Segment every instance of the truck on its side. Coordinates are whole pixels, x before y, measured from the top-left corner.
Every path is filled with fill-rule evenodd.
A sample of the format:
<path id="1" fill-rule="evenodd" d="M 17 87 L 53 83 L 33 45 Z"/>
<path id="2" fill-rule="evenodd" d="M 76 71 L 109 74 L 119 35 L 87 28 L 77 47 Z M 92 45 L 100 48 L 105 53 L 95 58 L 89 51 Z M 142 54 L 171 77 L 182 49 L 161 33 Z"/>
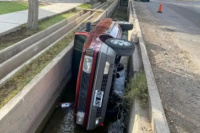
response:
<path id="1" fill-rule="evenodd" d="M 123 39 L 121 39 L 123 31 L 130 30 L 134 27 L 132 24 L 125 22 L 115 21 L 109 18 L 106 18 L 92 25 L 89 23 L 79 31 L 75 34 L 73 54 L 73 76 L 76 80 L 77 84 L 76 85 L 75 110 L 75 123 L 82 126 L 87 130 L 93 130 L 104 122 L 107 110 L 107 106 L 109 101 L 112 97 L 113 90 L 111 86 L 115 80 L 120 62 L 121 56 L 127 56 L 132 55 L 135 47 L 133 43 Z"/>

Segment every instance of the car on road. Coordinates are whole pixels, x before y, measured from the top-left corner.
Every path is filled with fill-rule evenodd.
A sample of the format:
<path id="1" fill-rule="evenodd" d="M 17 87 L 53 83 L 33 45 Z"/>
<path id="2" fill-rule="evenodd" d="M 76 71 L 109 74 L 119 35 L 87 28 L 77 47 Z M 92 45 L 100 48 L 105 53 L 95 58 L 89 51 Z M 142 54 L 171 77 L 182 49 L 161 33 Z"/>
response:
<path id="1" fill-rule="evenodd" d="M 107 18 L 95 23 L 87 23 L 85 27 L 81 28 L 75 35 L 73 53 L 73 78 L 76 82 L 75 112 L 75 123 L 82 126 L 87 130 L 92 130 L 99 126 L 103 124 L 106 114 L 108 111 L 107 107 L 110 99 L 112 99 L 112 95 L 113 91 L 112 87 L 113 82 L 117 76 L 117 71 L 124 67 L 120 63 L 121 56 L 127 56 L 132 55 L 135 47 L 133 43 L 126 40 L 122 39 L 123 31 L 131 30 L 133 27 L 133 25 L 127 22 L 119 21 L 115 21 L 109 18 Z"/>

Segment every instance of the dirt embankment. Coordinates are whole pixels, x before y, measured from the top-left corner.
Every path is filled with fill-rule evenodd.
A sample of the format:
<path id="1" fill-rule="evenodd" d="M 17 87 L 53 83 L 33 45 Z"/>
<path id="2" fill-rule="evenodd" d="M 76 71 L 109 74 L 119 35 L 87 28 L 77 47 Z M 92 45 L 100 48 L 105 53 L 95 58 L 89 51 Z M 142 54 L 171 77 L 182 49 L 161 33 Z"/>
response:
<path id="1" fill-rule="evenodd" d="M 200 129 L 200 70 L 190 58 L 189 53 L 180 49 L 178 46 L 178 43 L 182 43 L 176 39 L 176 33 L 167 29 L 168 28 L 163 28 L 161 21 L 157 19 L 145 5 L 144 3 L 135 2 L 136 11 L 137 13 L 147 49 L 150 60 L 159 90 L 163 103 L 169 126 L 172 133 L 199 133 Z"/>

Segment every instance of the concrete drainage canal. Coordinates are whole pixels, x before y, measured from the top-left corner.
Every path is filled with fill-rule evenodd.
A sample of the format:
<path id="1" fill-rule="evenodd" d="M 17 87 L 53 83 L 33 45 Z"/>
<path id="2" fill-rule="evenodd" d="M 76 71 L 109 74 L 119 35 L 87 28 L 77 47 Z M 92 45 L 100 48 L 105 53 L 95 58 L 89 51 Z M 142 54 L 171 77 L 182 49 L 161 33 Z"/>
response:
<path id="1" fill-rule="evenodd" d="M 84 133 L 88 132 L 84 129 L 78 126 L 74 123 L 74 103 L 75 97 L 76 85 L 77 84 L 72 81 L 66 85 L 60 98 L 54 105 L 44 121 L 40 126 L 37 131 L 37 132 L 48 133 Z M 103 125 L 91 131 L 90 132 L 95 133 L 108 133 L 106 132 L 113 133 L 122 133 L 127 132 L 126 129 L 126 111 L 123 107 L 123 98 L 121 98 L 120 103 L 119 103 L 121 107 L 122 104 L 122 108 L 119 107 L 118 110 L 119 110 L 117 115 L 116 115 L 115 119 L 106 119 Z M 120 62 L 124 65 L 124 69 L 118 71 L 117 77 L 112 87 L 115 88 L 115 93 L 119 93 L 117 94 L 121 97 L 123 97 L 125 86 L 127 75 L 127 69 L 128 57 L 122 57 Z M 124 20 L 127 21 L 128 17 L 123 14 L 127 14 L 127 6 L 123 6 L 117 9 L 116 9 L 112 17 L 112 18 L 120 20 Z M 70 103 L 69 107 L 65 107 L 63 108 L 61 107 L 62 103 Z M 127 31 L 124 35 L 127 39 Z"/>

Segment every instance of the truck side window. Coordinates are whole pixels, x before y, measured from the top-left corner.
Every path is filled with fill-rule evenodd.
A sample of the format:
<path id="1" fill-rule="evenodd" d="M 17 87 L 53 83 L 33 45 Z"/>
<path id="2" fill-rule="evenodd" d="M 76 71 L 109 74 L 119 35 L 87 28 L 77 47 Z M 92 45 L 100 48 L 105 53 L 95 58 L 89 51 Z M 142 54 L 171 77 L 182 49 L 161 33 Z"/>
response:
<path id="1" fill-rule="evenodd" d="M 80 62 L 82 54 L 83 47 L 87 38 L 87 36 L 83 35 L 75 35 L 74 46 L 73 50 L 72 65 L 72 74 L 73 72 L 72 78 L 73 82 L 77 83 L 76 82 L 79 69 Z"/>

